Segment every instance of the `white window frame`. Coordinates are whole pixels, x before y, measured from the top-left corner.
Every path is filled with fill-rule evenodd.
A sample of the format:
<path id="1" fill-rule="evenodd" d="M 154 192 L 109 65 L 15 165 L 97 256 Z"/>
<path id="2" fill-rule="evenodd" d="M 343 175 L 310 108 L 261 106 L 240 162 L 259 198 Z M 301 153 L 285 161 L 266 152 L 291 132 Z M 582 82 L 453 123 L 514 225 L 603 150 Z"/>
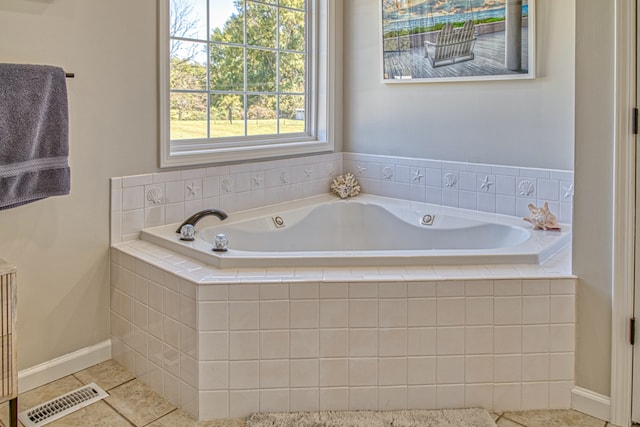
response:
<path id="1" fill-rule="evenodd" d="M 169 28 L 169 0 L 161 0 L 159 10 L 159 70 L 160 168 L 226 163 L 330 152 L 335 149 L 335 137 L 334 124 L 336 107 L 335 78 L 337 65 L 335 28 L 336 16 L 336 0 L 309 0 L 308 11 L 311 15 L 309 20 L 311 28 L 308 29 L 309 40 L 308 45 L 308 104 L 310 110 L 308 120 L 308 135 L 302 136 L 274 135 L 259 139 L 247 137 L 241 139 L 235 138 L 228 143 L 218 140 L 202 141 L 186 141 L 173 144 L 170 138 L 170 128 L 169 47 L 170 43 Z"/>

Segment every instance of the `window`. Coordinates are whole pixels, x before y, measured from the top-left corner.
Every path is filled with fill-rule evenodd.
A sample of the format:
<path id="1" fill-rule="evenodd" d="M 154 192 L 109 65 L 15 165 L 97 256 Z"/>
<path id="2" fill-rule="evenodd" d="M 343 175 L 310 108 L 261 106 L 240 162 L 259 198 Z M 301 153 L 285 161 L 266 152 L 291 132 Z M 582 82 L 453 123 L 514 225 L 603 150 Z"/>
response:
<path id="1" fill-rule="evenodd" d="M 329 20 L 333 0 L 163 0 L 160 13 L 160 47 L 161 167 L 178 166 L 246 160 L 328 151 L 333 149 L 331 118 L 332 96 L 329 90 L 328 79 L 335 61 L 329 46 L 334 42 Z"/>

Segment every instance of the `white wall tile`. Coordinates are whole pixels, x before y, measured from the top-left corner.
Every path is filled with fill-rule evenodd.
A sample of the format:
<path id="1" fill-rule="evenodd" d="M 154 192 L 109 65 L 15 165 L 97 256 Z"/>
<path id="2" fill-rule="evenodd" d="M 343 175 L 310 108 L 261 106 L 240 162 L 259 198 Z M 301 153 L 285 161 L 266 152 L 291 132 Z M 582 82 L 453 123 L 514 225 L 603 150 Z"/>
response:
<path id="1" fill-rule="evenodd" d="M 478 407 L 490 410 L 493 406 L 493 384 L 467 384 L 465 387 L 465 407 Z"/>
<path id="2" fill-rule="evenodd" d="M 521 326 L 494 326 L 494 354 L 512 354 L 521 353 L 522 349 L 522 339 L 523 335 Z"/>
<path id="3" fill-rule="evenodd" d="M 321 388 L 319 391 L 319 403 L 321 411 L 333 410 L 334 411 L 343 411 L 349 409 L 349 389 L 345 387 L 339 388 Z"/>
<path id="4" fill-rule="evenodd" d="M 285 359 L 289 357 L 289 345 L 290 341 L 289 330 L 281 330 L 277 331 L 261 331 L 259 335 L 260 343 L 259 351 L 260 355 L 260 359 Z"/>
<path id="5" fill-rule="evenodd" d="M 460 408 L 464 406 L 465 396 L 465 386 L 461 384 L 453 384 L 449 385 L 445 384 L 440 384 L 436 386 L 436 408 L 441 409 L 449 409 Z"/>
<path id="6" fill-rule="evenodd" d="M 318 387 L 319 383 L 319 363 L 318 359 L 298 359 L 290 361 L 290 387 Z"/>
<path id="7" fill-rule="evenodd" d="M 378 410 L 378 387 L 358 387 L 349 389 L 349 410 Z"/>
<path id="8" fill-rule="evenodd" d="M 259 348 L 260 336 L 257 331 L 239 331 L 229 333 L 229 359 L 233 361 L 236 360 L 255 360 L 260 358 Z"/>
<path id="9" fill-rule="evenodd" d="M 465 298 L 439 298 L 437 301 L 437 324 L 440 326 L 460 326 L 465 324 Z"/>
<path id="10" fill-rule="evenodd" d="M 242 391 L 229 391 L 229 417 L 234 418 L 245 417 L 251 414 L 259 411 L 259 390 L 246 390 Z"/>
<path id="11" fill-rule="evenodd" d="M 319 334 L 318 330 L 311 329 L 307 330 L 296 330 L 292 329 L 290 332 L 290 358 L 307 358 L 318 357 L 319 353 Z"/>
<path id="12" fill-rule="evenodd" d="M 465 383 L 493 383 L 494 378 L 493 374 L 494 364 L 494 359 L 492 355 L 474 355 L 474 356 L 465 356 Z"/>
<path id="13" fill-rule="evenodd" d="M 335 300 L 321 300 L 319 303 L 319 324 L 321 328 L 339 328 L 348 327 L 349 321 L 349 301 L 345 299 Z"/>
<path id="14" fill-rule="evenodd" d="M 526 325 L 522 327 L 522 353 L 535 353 L 548 352 L 550 347 L 550 332 L 549 325 Z"/>
<path id="15" fill-rule="evenodd" d="M 406 355 L 407 343 L 407 330 L 403 328 L 395 328 L 391 329 L 380 329 L 378 334 L 379 336 L 379 356 L 383 357 L 394 356 L 401 356 Z"/>
<path id="16" fill-rule="evenodd" d="M 320 387 L 346 387 L 349 383 L 349 361 L 345 358 L 338 358 L 336 359 L 320 359 L 319 364 L 319 383 Z"/>
<path id="17" fill-rule="evenodd" d="M 260 368 L 260 388 L 289 388 L 289 360 L 261 360 L 259 368 Z"/>
<path id="18" fill-rule="evenodd" d="M 407 360 L 407 365 L 408 373 L 407 384 L 412 385 L 434 385 L 436 382 L 436 358 L 432 356 L 427 356 L 425 357 L 409 357 Z"/>
<path id="19" fill-rule="evenodd" d="M 465 353 L 465 327 L 437 327 L 436 338 L 437 342 L 436 347 L 436 353 L 439 355 L 460 355 Z"/>
<path id="20" fill-rule="evenodd" d="M 407 402 L 407 388 L 404 386 L 400 387 L 380 387 L 378 391 L 378 410 L 385 411 L 394 410 L 398 410 L 406 408 Z"/>
<path id="21" fill-rule="evenodd" d="M 549 351 L 553 352 L 572 352 L 575 348 L 575 327 L 573 323 L 569 324 L 554 324 L 550 325 Z"/>
<path id="22" fill-rule="evenodd" d="M 288 329 L 289 325 L 289 301 L 260 301 L 259 305 L 260 329 Z"/>
<path id="23" fill-rule="evenodd" d="M 408 339 L 407 352 L 408 356 L 419 356 L 436 355 L 436 328 L 409 328 L 407 332 Z"/>
<path id="24" fill-rule="evenodd" d="M 260 390 L 259 395 L 260 412 L 289 412 L 289 389 L 277 389 L 275 390 Z"/>
<path id="25" fill-rule="evenodd" d="M 438 356 L 436 359 L 436 380 L 437 384 L 462 384 L 465 380 L 465 356 Z"/>
<path id="26" fill-rule="evenodd" d="M 386 386 L 406 384 L 407 376 L 407 357 L 382 357 L 378 359 L 378 385 Z"/>
<path id="27" fill-rule="evenodd" d="M 258 329 L 259 321 L 259 306 L 257 301 L 229 301 L 229 330 L 253 330 Z"/>

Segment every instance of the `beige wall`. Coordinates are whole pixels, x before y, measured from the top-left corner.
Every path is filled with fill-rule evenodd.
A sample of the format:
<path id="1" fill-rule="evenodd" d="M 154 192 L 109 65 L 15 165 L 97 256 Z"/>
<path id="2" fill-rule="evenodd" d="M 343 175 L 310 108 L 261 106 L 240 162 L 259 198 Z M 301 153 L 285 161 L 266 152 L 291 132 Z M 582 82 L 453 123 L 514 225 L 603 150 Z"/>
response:
<path id="1" fill-rule="evenodd" d="M 0 61 L 59 65 L 77 77 L 68 81 L 70 112 L 70 158 L 72 178 L 71 194 L 0 212 L 0 256 L 18 266 L 18 309 L 19 369 L 23 369 L 100 342 L 109 338 L 109 177 L 154 171 L 157 165 L 156 0 L 0 0 Z"/>
<path id="2" fill-rule="evenodd" d="M 576 371 L 577 385 L 604 395 L 610 394 L 612 266 L 612 236 L 611 232 L 613 196 L 614 70 L 614 20 L 615 2 L 596 0 L 579 0 L 576 11 L 576 117 L 574 226 L 573 269 L 579 280 L 577 288 L 577 322 Z"/>
<path id="3" fill-rule="evenodd" d="M 575 0 L 537 0 L 537 80 L 516 81 L 410 84 L 381 84 L 381 76 L 378 2 L 369 0 L 350 0 L 344 2 L 345 18 L 345 118 L 344 137 L 345 151 L 374 154 L 403 156 L 545 168 L 573 169 L 574 15 Z"/>

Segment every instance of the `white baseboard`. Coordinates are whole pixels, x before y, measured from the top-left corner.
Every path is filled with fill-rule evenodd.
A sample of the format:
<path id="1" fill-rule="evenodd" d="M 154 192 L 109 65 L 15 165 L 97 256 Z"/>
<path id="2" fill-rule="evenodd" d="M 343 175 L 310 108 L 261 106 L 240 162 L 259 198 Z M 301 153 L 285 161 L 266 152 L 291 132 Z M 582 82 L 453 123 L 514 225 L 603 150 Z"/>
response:
<path id="1" fill-rule="evenodd" d="M 111 359 L 111 340 L 107 340 L 95 345 L 87 347 L 26 369 L 19 371 L 18 376 L 18 388 L 20 394 L 79 371 L 94 365 L 105 361 Z"/>
<path id="2" fill-rule="evenodd" d="M 571 408 L 575 410 L 606 421 L 610 421 L 611 407 L 610 398 L 587 389 L 579 387 L 575 387 L 572 389 L 571 400 Z"/>

